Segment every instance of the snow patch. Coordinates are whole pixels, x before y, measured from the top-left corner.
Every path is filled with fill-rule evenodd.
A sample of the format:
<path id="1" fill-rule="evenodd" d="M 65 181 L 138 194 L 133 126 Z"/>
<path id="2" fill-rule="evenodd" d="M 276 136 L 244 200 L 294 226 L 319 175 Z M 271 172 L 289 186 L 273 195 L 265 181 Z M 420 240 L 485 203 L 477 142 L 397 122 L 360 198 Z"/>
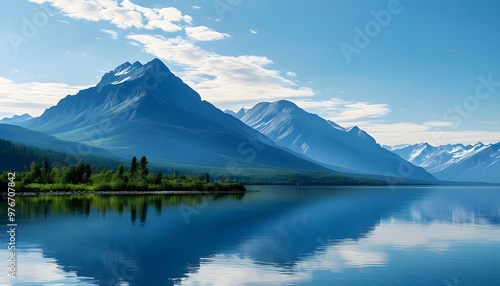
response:
<path id="1" fill-rule="evenodd" d="M 111 83 L 111 84 L 115 85 L 120 84 L 130 79 L 132 77 L 130 76 L 127 77 L 118 81 L 115 81 Z"/>

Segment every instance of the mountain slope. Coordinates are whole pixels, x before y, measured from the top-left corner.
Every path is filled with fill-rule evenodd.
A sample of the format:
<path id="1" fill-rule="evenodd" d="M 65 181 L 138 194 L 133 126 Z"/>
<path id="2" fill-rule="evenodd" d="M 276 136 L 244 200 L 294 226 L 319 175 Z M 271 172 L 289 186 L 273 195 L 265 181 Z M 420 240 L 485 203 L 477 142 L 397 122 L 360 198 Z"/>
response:
<path id="1" fill-rule="evenodd" d="M 89 163 L 95 171 L 102 170 L 103 168 L 114 169 L 120 164 L 125 162 L 104 156 L 76 156 L 73 154 L 25 145 L 12 142 L 4 139 L 0 139 L 0 172 L 5 171 L 22 171 L 26 168 L 29 168 L 32 162 L 42 163 L 45 158 L 48 160 L 50 167 L 60 167 L 66 164 L 75 165 L 81 162 Z"/>
<path id="2" fill-rule="evenodd" d="M 70 142 L 61 140 L 53 136 L 45 134 L 45 133 L 24 128 L 19 126 L 7 124 L 0 124 L 0 139 L 8 140 L 13 142 L 50 150 L 60 152 L 68 153 L 73 155 L 82 156 L 93 154 L 96 155 L 111 155 L 109 152 L 101 148 L 81 143 Z"/>
<path id="3" fill-rule="evenodd" d="M 96 86 L 79 92 L 73 96 L 67 96 L 56 105 L 48 109 L 39 117 L 23 123 L 25 127 L 51 134 L 63 140 L 86 143 L 106 149 L 123 156 L 138 155 L 145 155 L 153 161 L 210 166 L 225 166 L 230 171 L 238 171 L 240 165 L 326 171 L 327 169 L 277 146 L 271 141 L 233 117 L 224 113 L 209 103 L 201 100 L 200 95 L 176 77 L 158 58 L 146 64 L 136 63 L 126 63 L 105 74 Z"/>
<path id="4" fill-rule="evenodd" d="M 416 165 L 421 166 L 441 180 L 456 181 L 478 181 L 493 183 L 500 183 L 500 141 L 499 143 L 486 145 L 479 143 L 473 145 L 451 144 L 435 147 L 425 143 L 410 145 L 384 146 L 389 150 L 397 154 Z"/>
<path id="5" fill-rule="evenodd" d="M 320 162 L 324 165 L 339 171 L 380 175 L 384 176 L 388 175 L 418 180 L 436 180 L 422 168 L 412 165 L 378 145 L 372 137 L 357 127 L 345 129 L 333 122 L 325 120 L 317 115 L 306 112 L 291 102 L 283 100 L 271 103 L 265 102 L 256 105 L 245 113 L 241 118 L 243 122 L 272 139 L 275 143 Z"/>

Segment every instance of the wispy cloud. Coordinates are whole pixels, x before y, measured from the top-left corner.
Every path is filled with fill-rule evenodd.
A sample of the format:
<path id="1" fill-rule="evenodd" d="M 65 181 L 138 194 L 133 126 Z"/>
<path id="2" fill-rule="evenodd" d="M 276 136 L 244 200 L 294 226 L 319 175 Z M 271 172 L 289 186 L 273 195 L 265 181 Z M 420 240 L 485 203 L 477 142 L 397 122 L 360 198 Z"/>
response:
<path id="1" fill-rule="evenodd" d="M 356 125 L 365 130 L 376 139 L 378 143 L 386 145 L 411 144 L 426 142 L 435 146 L 453 143 L 474 144 L 480 141 L 484 143 L 495 143 L 500 141 L 500 132 L 496 132 L 480 130 L 453 130 L 453 122 L 425 122 L 419 123 L 409 122 L 387 123 L 380 123 L 368 121 L 351 122 L 352 125 Z"/>
<path id="2" fill-rule="evenodd" d="M 251 29 L 248 31 L 252 34 L 257 34 L 258 32 L 259 31 L 255 29 Z"/>
<path id="3" fill-rule="evenodd" d="M 472 53 L 468 51 L 462 51 L 454 49 L 449 49 L 448 52 L 456 54 L 468 55 L 484 58 L 488 58 L 488 57 L 483 55 Z"/>
<path id="4" fill-rule="evenodd" d="M 348 101 L 338 98 L 330 98 L 332 99 L 319 101 L 311 100 L 302 100 L 296 101 L 297 104 L 311 112 L 319 114 L 326 119 L 331 120 L 342 125 L 349 125 L 357 121 L 372 118 L 376 118 L 384 116 L 391 112 L 389 105 L 382 103 L 356 102 Z"/>
<path id="5" fill-rule="evenodd" d="M 118 39 L 118 33 L 116 31 L 112 30 L 105 29 L 101 29 L 99 30 L 105 33 L 110 35 L 112 39 Z"/>

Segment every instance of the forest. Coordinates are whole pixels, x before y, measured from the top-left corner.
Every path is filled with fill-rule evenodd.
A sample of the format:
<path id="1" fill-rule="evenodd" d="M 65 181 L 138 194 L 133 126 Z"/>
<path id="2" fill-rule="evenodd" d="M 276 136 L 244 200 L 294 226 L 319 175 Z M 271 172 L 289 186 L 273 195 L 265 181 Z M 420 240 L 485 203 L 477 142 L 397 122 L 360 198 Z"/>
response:
<path id="1" fill-rule="evenodd" d="M 127 169 L 122 163 L 113 170 L 102 169 L 99 173 L 92 173 L 93 167 L 89 164 L 81 162 L 75 165 L 51 166 L 46 156 L 40 162 L 32 161 L 29 167 L 20 172 L 15 172 L 15 190 L 27 192 L 33 191 L 37 192 L 58 191 L 151 191 L 175 190 L 207 192 L 244 192 L 246 188 L 235 180 L 211 180 L 208 173 L 197 175 L 178 175 L 177 170 L 170 174 L 164 174 L 160 171 L 153 173 L 148 170 L 148 158 L 142 156 L 139 161 L 136 156 L 133 156 Z M 8 171 L 3 171 L 1 178 L 3 187 L 8 185 Z"/>
<path id="2" fill-rule="evenodd" d="M 224 167 L 213 167 L 193 166 L 170 163 L 153 164 L 150 169 L 146 158 L 138 160 L 135 164 L 121 158 L 88 156 L 81 156 L 44 149 L 12 142 L 0 138 L 0 172 L 4 171 L 0 180 L 2 187 L 7 185 L 7 171 L 16 172 L 16 185 L 24 190 L 39 190 L 43 191 L 60 190 L 177 190 L 205 189 L 210 190 L 217 188 L 242 190 L 244 185 L 267 185 L 272 184 L 295 185 L 318 185 L 359 186 L 369 185 L 376 186 L 388 184 L 386 178 L 374 176 L 359 176 L 334 172 L 324 173 L 299 170 L 293 170 L 262 168 L 242 165 L 239 172 L 231 173 Z"/>

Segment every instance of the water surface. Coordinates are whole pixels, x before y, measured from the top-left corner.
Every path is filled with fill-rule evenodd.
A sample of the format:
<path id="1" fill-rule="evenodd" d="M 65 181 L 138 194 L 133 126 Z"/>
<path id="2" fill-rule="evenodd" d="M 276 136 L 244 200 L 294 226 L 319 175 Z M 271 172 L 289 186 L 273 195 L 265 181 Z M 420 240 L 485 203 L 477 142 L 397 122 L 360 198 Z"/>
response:
<path id="1" fill-rule="evenodd" d="M 38 285 L 46 283 L 65 285 L 447 285 L 499 285 L 500 277 L 500 189 L 491 187 L 441 187 L 369 188 L 278 186 L 254 186 L 261 191 L 240 195 L 216 196 L 107 196 L 33 197 L 17 198 L 18 278 L 10 279 L 0 275 L 0 285 Z M 0 257 L 7 257 L 6 240 L 2 239 L 0 246 Z M 2 202 L 0 216 L 6 219 L 6 203 Z"/>

